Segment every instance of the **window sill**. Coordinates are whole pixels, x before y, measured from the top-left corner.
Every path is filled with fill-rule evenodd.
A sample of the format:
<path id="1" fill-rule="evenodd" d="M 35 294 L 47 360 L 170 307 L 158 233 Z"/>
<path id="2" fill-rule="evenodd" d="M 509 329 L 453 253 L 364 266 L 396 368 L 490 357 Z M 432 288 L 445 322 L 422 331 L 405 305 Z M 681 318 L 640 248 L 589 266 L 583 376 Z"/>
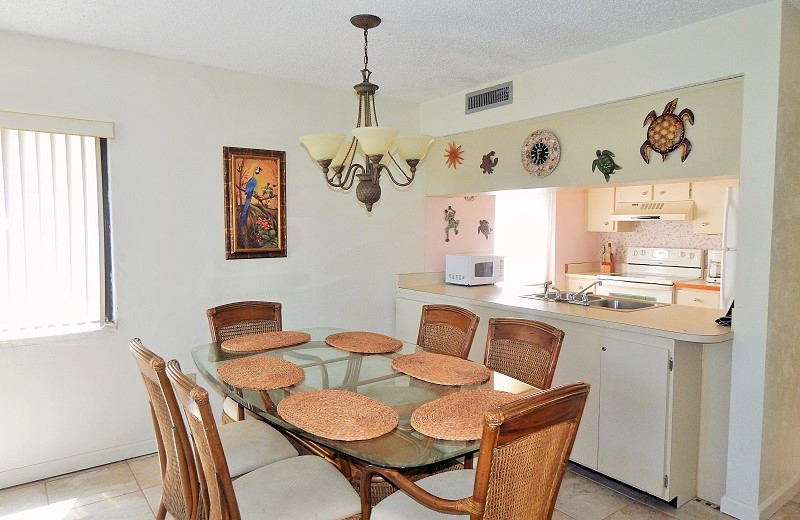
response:
<path id="1" fill-rule="evenodd" d="M 0 340 L 0 348 L 17 347 L 35 345 L 42 345 L 82 339 L 103 334 L 115 333 L 117 329 L 116 323 L 107 323 L 99 327 L 87 329 L 79 329 L 68 332 L 57 332 L 53 334 L 18 338 L 12 339 Z"/>

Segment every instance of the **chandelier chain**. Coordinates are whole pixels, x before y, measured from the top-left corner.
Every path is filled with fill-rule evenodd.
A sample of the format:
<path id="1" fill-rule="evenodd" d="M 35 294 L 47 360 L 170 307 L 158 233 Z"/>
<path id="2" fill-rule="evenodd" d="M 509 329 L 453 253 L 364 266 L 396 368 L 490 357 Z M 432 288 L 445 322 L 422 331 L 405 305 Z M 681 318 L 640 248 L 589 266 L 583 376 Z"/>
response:
<path id="1" fill-rule="evenodd" d="M 364 70 L 368 72 L 370 72 L 368 68 L 368 31 L 366 28 L 364 31 Z"/>

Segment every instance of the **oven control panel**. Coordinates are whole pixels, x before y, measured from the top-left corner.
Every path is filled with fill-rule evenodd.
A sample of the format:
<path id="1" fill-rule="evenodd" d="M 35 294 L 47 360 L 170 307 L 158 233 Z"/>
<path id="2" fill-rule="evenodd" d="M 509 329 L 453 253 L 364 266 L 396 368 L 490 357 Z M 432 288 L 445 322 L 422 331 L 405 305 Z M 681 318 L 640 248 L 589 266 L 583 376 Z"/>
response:
<path id="1" fill-rule="evenodd" d="M 699 249 L 648 248 L 644 247 L 630 247 L 627 251 L 625 262 L 631 264 L 659 265 L 687 267 L 703 267 L 704 263 L 704 251 Z"/>

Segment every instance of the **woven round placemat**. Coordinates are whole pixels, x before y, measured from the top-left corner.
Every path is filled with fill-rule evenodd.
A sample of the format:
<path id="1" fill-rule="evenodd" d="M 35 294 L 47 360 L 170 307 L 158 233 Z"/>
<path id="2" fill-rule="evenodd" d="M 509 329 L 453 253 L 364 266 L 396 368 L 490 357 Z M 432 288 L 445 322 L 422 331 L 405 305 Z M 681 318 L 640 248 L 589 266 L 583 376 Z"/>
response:
<path id="1" fill-rule="evenodd" d="M 484 366 L 471 361 L 447 355 L 425 352 L 420 352 L 396 357 L 391 363 L 392 368 L 420 380 L 442 385 L 457 386 L 481 383 L 487 381 L 492 372 Z"/>
<path id="2" fill-rule="evenodd" d="M 479 389 L 458 392 L 444 396 L 421 406 L 412 413 L 410 421 L 413 428 L 423 434 L 437 439 L 463 441 L 480 439 L 483 427 L 482 421 L 484 413 L 490 409 L 509 403 L 518 397 L 513 394 L 494 390 Z"/>
<path id="3" fill-rule="evenodd" d="M 279 348 L 301 344 L 310 341 L 311 337 L 308 333 L 297 331 L 274 331 L 264 333 L 242 336 L 223 341 L 221 345 L 222 350 L 236 353 L 264 351 Z"/>
<path id="4" fill-rule="evenodd" d="M 284 420 L 312 434 L 328 439 L 349 441 L 376 438 L 393 430 L 398 424 L 398 414 L 390 407 L 373 399 L 350 391 L 325 389 L 299 393 L 282 400 L 278 405 L 277 411 Z"/>
<path id="5" fill-rule="evenodd" d="M 336 348 L 350 352 L 368 354 L 386 353 L 395 351 L 403 347 L 402 341 L 396 339 L 385 335 L 372 332 L 352 331 L 330 334 L 325 338 L 325 342 L 329 345 Z"/>
<path id="6" fill-rule="evenodd" d="M 217 372 L 221 380 L 234 387 L 258 390 L 268 390 L 292 386 L 304 380 L 304 372 L 302 368 L 295 364 L 282 359 L 269 357 L 248 357 L 229 361 L 217 367 Z"/>

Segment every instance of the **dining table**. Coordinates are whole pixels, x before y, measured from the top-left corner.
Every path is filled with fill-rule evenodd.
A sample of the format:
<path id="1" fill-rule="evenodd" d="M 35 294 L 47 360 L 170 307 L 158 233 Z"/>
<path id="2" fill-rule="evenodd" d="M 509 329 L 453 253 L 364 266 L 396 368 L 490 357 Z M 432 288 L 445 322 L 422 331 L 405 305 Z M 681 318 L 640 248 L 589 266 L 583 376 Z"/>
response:
<path id="1" fill-rule="evenodd" d="M 416 431 L 410 424 L 411 415 L 419 406 L 451 393 L 480 388 L 520 394 L 537 388 L 493 370 L 485 383 L 461 386 L 447 386 L 425 382 L 393 369 L 391 363 L 394 357 L 423 351 L 418 345 L 404 341 L 400 350 L 385 354 L 360 354 L 337 349 L 326 344 L 325 337 L 344 329 L 318 327 L 301 329 L 310 335 L 310 341 L 302 344 L 254 353 L 233 353 L 223 350 L 218 342 L 199 345 L 192 350 L 192 356 L 199 372 L 211 386 L 274 427 L 325 447 L 360 463 L 407 471 L 433 466 L 478 451 L 481 440 L 459 441 L 436 439 Z M 351 441 L 333 440 L 311 434 L 283 420 L 276 409 L 281 400 L 296 394 L 321 389 L 347 390 L 369 397 L 387 405 L 396 411 L 399 417 L 398 426 L 390 432 L 373 439 Z M 305 377 L 299 384 L 274 390 L 252 390 L 233 387 L 221 381 L 216 368 L 224 362 L 248 356 L 273 357 L 289 361 L 301 367 Z"/>

